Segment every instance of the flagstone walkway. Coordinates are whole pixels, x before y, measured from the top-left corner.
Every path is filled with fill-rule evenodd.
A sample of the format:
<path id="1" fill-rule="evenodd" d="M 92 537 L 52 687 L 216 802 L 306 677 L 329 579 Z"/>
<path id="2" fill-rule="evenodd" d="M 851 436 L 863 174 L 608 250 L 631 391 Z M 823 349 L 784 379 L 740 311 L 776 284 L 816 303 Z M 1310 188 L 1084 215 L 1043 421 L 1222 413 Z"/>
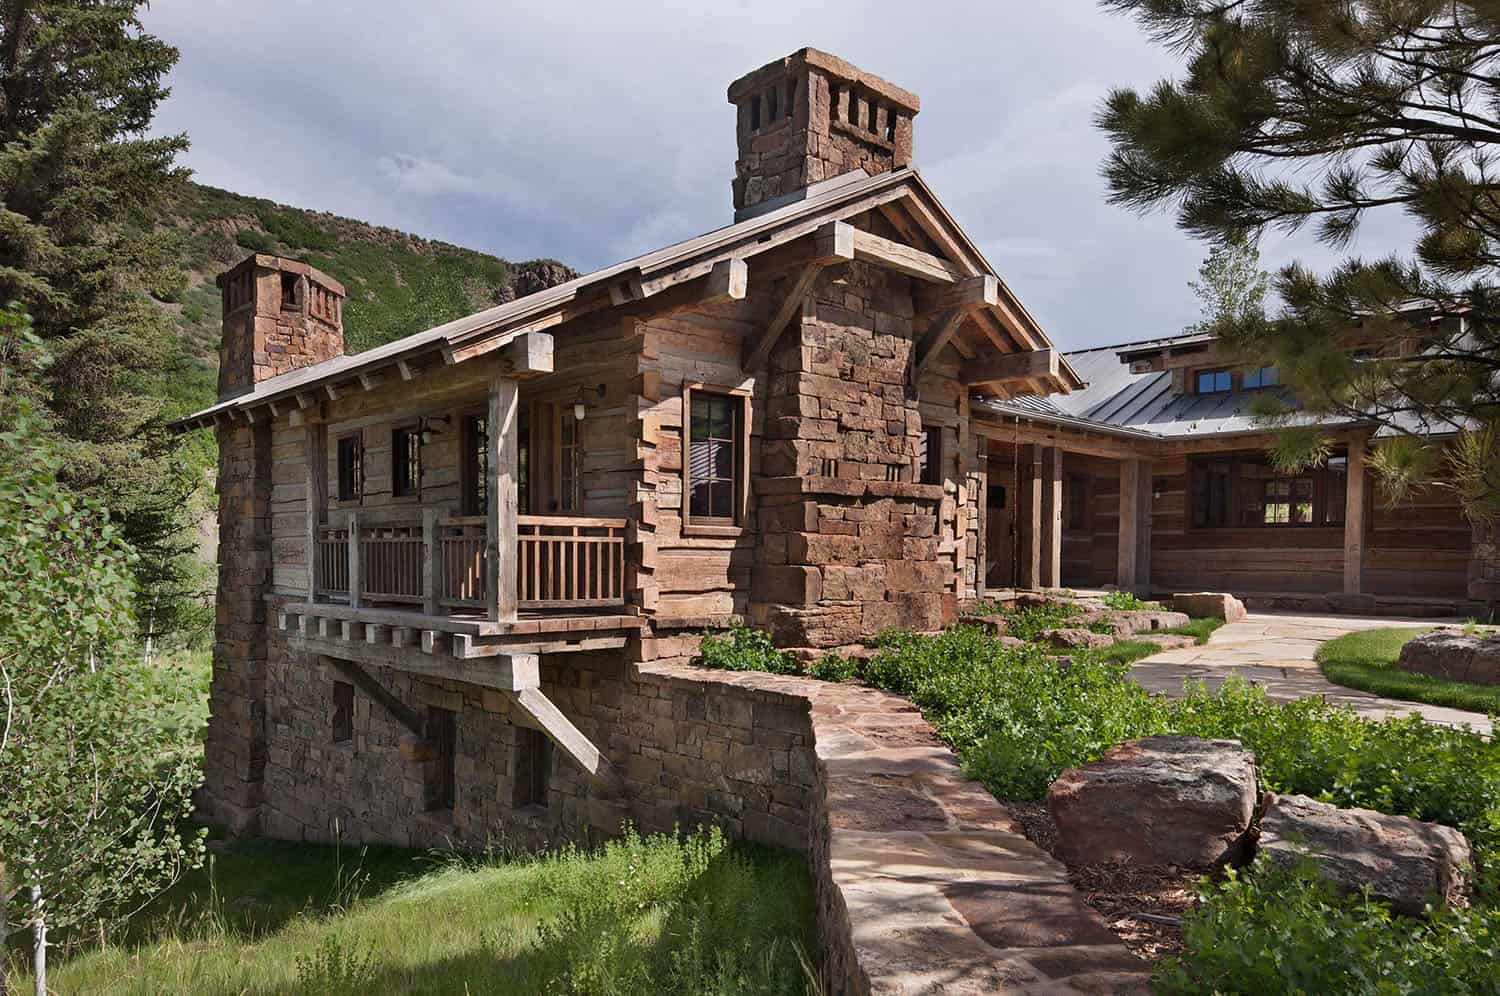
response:
<path id="1" fill-rule="evenodd" d="M 1166 651 L 1133 664 L 1132 677 L 1151 691 L 1169 695 L 1180 694 L 1184 680 L 1202 681 L 1214 688 L 1233 674 L 1264 688 L 1274 700 L 1291 700 L 1315 694 L 1330 702 L 1349 706 L 1363 715 L 1375 718 L 1418 712 L 1430 722 L 1457 726 L 1466 724 L 1484 734 L 1492 733 L 1490 720 L 1482 714 L 1445 707 L 1395 700 L 1333 684 L 1322 675 L 1312 656 L 1322 642 L 1353 631 L 1398 626 L 1431 627 L 1435 620 L 1271 613 L 1257 611 L 1240 622 L 1221 626 L 1205 645 Z"/>

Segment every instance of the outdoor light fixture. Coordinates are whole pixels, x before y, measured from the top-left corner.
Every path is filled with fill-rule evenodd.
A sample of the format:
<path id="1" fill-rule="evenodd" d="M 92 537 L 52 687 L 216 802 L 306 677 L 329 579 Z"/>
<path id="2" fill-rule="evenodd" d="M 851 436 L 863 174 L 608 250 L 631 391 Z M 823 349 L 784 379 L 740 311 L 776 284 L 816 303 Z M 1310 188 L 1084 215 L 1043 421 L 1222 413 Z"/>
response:
<path id="1" fill-rule="evenodd" d="M 573 412 L 575 420 L 581 421 L 585 418 L 588 405 L 585 389 L 580 385 L 578 395 L 573 404 Z M 601 382 L 595 389 L 598 399 L 602 401 L 605 397 L 607 392 L 606 385 Z"/>

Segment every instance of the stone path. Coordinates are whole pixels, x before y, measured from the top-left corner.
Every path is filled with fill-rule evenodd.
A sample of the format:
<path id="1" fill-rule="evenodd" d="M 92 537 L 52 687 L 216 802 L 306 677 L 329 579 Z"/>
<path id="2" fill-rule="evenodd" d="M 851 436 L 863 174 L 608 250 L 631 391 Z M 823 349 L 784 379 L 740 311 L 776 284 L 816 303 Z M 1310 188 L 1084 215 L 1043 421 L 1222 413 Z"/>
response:
<path id="1" fill-rule="evenodd" d="M 1322 642 L 1353 631 L 1397 626 L 1431 627 L 1435 620 L 1288 614 L 1255 612 L 1241 622 L 1225 625 L 1214 633 L 1207 644 L 1163 652 L 1133 664 L 1131 676 L 1151 691 L 1171 695 L 1180 694 L 1184 680 L 1202 681 L 1214 688 L 1233 674 L 1264 688 L 1273 699 L 1287 701 L 1316 694 L 1374 719 L 1417 712 L 1430 722 L 1447 725 L 1468 725 L 1485 734 L 1492 733 L 1490 720 L 1481 713 L 1380 697 L 1372 693 L 1339 686 L 1324 678 L 1312 656 Z"/>

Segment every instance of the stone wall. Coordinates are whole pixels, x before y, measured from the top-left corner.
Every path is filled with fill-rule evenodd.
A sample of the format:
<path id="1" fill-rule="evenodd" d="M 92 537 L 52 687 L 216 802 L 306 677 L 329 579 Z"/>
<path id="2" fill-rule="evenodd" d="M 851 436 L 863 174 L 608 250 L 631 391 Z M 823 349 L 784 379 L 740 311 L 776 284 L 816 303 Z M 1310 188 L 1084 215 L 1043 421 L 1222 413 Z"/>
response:
<path id="1" fill-rule="evenodd" d="M 224 316 L 220 352 L 219 395 L 221 399 L 245 393 L 262 380 L 343 354 L 342 305 L 345 290 L 339 282 L 302 262 L 257 253 L 218 277 Z"/>
<path id="2" fill-rule="evenodd" d="M 967 522 L 958 515 L 958 486 L 947 472 L 947 484 L 914 484 L 923 423 L 918 393 L 907 381 L 913 343 L 912 291 L 909 278 L 857 262 L 829 268 L 819 279 L 801 322 L 786 333 L 771 356 L 760 479 L 755 480 L 761 536 L 752 584 L 751 621 L 769 629 L 779 645 L 799 647 L 832 647 L 856 643 L 890 625 L 929 631 L 953 620 L 968 550 Z"/>
<path id="3" fill-rule="evenodd" d="M 1473 545 L 1471 550 L 1469 566 L 1468 597 L 1474 601 L 1487 603 L 1492 606 L 1500 602 L 1500 521 L 1473 524 Z"/>

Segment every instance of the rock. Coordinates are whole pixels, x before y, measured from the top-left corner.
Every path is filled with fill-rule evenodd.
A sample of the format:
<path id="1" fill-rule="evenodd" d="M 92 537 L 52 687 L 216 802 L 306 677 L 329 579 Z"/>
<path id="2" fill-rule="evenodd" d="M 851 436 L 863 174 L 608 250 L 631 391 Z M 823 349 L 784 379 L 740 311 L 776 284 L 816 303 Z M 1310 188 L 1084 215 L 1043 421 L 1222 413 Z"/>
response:
<path id="1" fill-rule="evenodd" d="M 997 637 L 1006 635 L 1008 627 L 1008 619 L 1002 615 L 995 614 L 991 615 L 964 615 L 960 617 L 960 624 L 977 626 L 983 629 L 988 635 Z"/>
<path id="2" fill-rule="evenodd" d="M 1485 685 L 1500 685 L 1500 634 L 1467 634 L 1457 629 L 1439 629 L 1410 640 L 1403 646 L 1396 665 L 1399 670 L 1427 675 L 1448 680 Z"/>
<path id="3" fill-rule="evenodd" d="M 1268 795 L 1260 826 L 1259 852 L 1280 863 L 1290 864 L 1308 856 L 1328 878 L 1344 891 L 1355 892 L 1368 885 L 1373 895 L 1390 903 L 1397 911 L 1410 914 L 1420 913 L 1428 901 L 1461 902 L 1465 886 L 1465 870 L 1470 862 L 1470 846 L 1462 833 L 1450 827 L 1364 809 L 1343 809 L 1299 795 Z"/>
<path id="4" fill-rule="evenodd" d="M 1016 637 L 1005 635 L 997 638 L 1002 646 L 1011 647 L 1019 647 L 1027 645 L 1027 641 Z"/>
<path id="5" fill-rule="evenodd" d="M 1111 636 L 1080 628 L 1070 627 L 1043 630 L 1039 635 L 1039 640 L 1054 647 L 1066 649 L 1086 649 L 1106 647 L 1115 642 Z"/>
<path id="6" fill-rule="evenodd" d="M 1137 639 L 1154 644 L 1163 650 L 1179 649 L 1196 645 L 1196 641 L 1194 637 L 1183 634 L 1149 633 L 1138 634 Z"/>
<path id="7" fill-rule="evenodd" d="M 1172 598 L 1172 609 L 1196 618 L 1219 618 L 1228 623 L 1237 622 L 1246 618 L 1247 612 L 1245 606 L 1239 599 L 1228 593 L 1195 592 L 1174 594 Z"/>
<path id="8" fill-rule="evenodd" d="M 1233 740 L 1211 740 L 1181 736 L 1154 736 L 1115 745 L 1098 761 L 1063 772 L 1048 790 L 1047 805 L 1058 829 L 1057 857 L 1070 864 L 1115 863 L 1168 864 L 1205 869 L 1243 856 L 1256 804 L 1256 772 L 1253 754 Z"/>
<path id="9" fill-rule="evenodd" d="M 1183 612 L 1159 609 L 1117 610 L 1111 614 L 1114 619 L 1127 626 L 1131 634 L 1181 627 L 1187 625 L 1191 619 Z"/>

